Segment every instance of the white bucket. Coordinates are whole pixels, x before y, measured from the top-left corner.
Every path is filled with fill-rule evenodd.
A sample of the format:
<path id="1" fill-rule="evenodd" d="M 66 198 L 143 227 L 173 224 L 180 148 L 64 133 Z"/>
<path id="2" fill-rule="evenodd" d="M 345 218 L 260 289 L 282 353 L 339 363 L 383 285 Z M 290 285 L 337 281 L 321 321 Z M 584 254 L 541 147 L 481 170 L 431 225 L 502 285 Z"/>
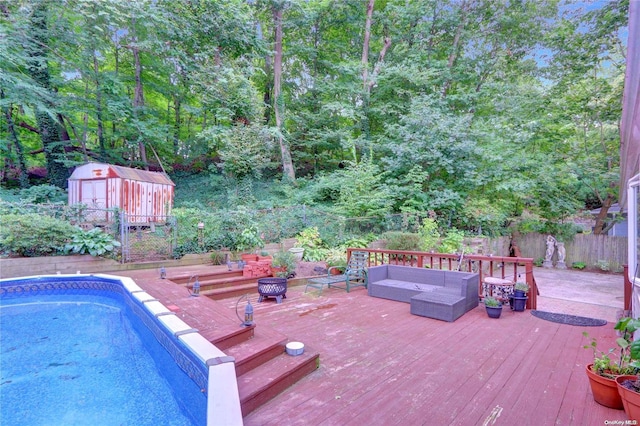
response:
<path id="1" fill-rule="evenodd" d="M 303 354 L 304 350 L 304 344 L 300 342 L 291 342 L 286 345 L 286 353 L 292 356 L 295 356 Z"/>

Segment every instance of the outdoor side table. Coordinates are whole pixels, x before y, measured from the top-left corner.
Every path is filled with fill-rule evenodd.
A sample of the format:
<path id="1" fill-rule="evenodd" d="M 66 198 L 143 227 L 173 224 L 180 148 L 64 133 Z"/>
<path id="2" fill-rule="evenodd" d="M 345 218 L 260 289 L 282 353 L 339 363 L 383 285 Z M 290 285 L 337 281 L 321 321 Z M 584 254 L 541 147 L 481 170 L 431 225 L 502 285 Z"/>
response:
<path id="1" fill-rule="evenodd" d="M 515 283 L 511 280 L 494 277 L 485 277 L 483 281 L 483 297 L 491 296 L 496 298 L 502 301 L 502 303 L 508 303 L 509 299 L 509 296 L 513 296 L 514 292 L 514 287 Z"/>
<path id="2" fill-rule="evenodd" d="M 321 295 L 325 284 L 329 289 L 333 283 L 334 284 L 347 281 L 345 275 L 341 274 L 342 275 L 328 276 L 308 279 L 305 288 L 305 294 L 307 291 L 308 287 L 319 289 L 319 295 Z"/>

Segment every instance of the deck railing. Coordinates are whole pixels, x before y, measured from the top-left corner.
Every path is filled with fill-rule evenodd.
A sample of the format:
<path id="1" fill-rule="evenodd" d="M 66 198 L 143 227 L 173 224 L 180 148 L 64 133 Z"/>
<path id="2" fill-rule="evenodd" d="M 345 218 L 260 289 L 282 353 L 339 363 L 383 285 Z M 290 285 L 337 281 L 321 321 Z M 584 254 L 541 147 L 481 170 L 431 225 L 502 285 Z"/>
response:
<path id="1" fill-rule="evenodd" d="M 533 258 L 506 257 L 486 255 L 464 254 L 463 255 L 414 251 L 360 248 L 347 248 L 347 257 L 350 258 L 352 251 L 364 251 L 369 254 L 368 265 L 373 266 L 388 264 L 409 266 L 423 268 L 442 269 L 456 271 L 476 272 L 480 275 L 478 293 L 482 298 L 483 291 L 482 284 L 486 277 L 495 277 L 510 280 L 514 282 L 526 282 L 530 288 L 527 301 L 527 309 L 537 309 L 537 297 L 539 293 L 533 273 Z"/>

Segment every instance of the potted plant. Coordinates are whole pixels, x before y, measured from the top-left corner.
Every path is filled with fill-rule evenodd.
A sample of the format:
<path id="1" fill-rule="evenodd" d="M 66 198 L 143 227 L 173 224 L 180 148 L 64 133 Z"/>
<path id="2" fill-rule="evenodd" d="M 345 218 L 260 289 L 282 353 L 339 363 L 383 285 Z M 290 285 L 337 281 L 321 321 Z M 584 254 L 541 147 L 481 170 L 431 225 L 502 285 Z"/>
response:
<path id="1" fill-rule="evenodd" d="M 517 282 L 514 287 L 514 295 L 509 297 L 510 306 L 512 310 L 520 312 L 525 310 L 527 298 L 526 294 L 529 290 L 529 285 L 525 282 Z"/>
<path id="2" fill-rule="evenodd" d="M 272 261 L 273 259 L 273 258 L 268 251 L 264 250 L 262 250 L 258 256 L 258 261 Z"/>
<path id="3" fill-rule="evenodd" d="M 333 248 L 327 250 L 327 254 L 325 260 L 327 264 L 328 272 L 337 275 L 344 272 L 347 265 L 347 257 L 346 250 L 339 248 Z"/>
<path id="4" fill-rule="evenodd" d="M 617 389 L 622 401 L 625 412 L 630 419 L 635 420 L 640 419 L 640 378 L 637 374 L 640 369 L 640 340 L 635 340 L 629 345 L 631 362 L 631 367 L 637 369 L 633 374 L 625 375 L 621 375 L 616 378 Z M 638 326 L 638 320 L 634 320 L 631 326 Z"/>
<path id="5" fill-rule="evenodd" d="M 502 310 L 502 303 L 496 298 L 490 296 L 484 298 L 484 303 L 487 313 L 490 318 L 500 318 Z"/>
<path id="6" fill-rule="evenodd" d="M 513 294 L 517 297 L 521 297 L 526 296 L 530 288 L 526 282 L 516 282 L 515 286 L 514 287 L 515 294 Z"/>
<path id="7" fill-rule="evenodd" d="M 295 276 L 295 270 L 297 265 L 296 258 L 294 254 L 287 251 L 281 251 L 274 254 L 271 266 L 272 270 L 272 274 L 277 277 L 284 278 L 290 278 Z"/>
<path id="8" fill-rule="evenodd" d="M 596 339 L 592 337 L 589 344 L 584 346 L 585 349 L 592 349 L 594 358 L 592 363 L 586 366 L 586 371 L 595 401 L 602 405 L 616 409 L 623 409 L 623 404 L 616 381 L 616 377 L 626 375 L 635 374 L 638 370 L 635 366 L 631 365 L 630 349 L 631 341 L 634 331 L 638 329 L 640 322 L 627 317 L 620 319 L 613 328 L 621 334 L 616 340 L 617 348 L 611 348 L 605 352 L 598 349 Z M 583 332 L 584 337 L 588 337 L 588 332 Z"/>
<path id="9" fill-rule="evenodd" d="M 250 253 L 258 248 L 262 248 L 264 244 L 257 229 L 254 225 L 244 229 L 237 237 L 235 242 L 236 250 L 241 253 L 241 256 L 244 261 L 248 261 L 257 260 L 257 255 L 255 253 Z"/>
<path id="10" fill-rule="evenodd" d="M 317 227 L 308 227 L 299 232 L 296 236 L 296 245 L 288 250 L 297 256 L 298 260 L 302 260 L 306 252 L 312 252 L 320 250 L 322 245 L 322 241 Z M 311 261 L 320 260 L 321 258 L 313 258 L 317 256 L 307 254 L 306 258 Z"/>

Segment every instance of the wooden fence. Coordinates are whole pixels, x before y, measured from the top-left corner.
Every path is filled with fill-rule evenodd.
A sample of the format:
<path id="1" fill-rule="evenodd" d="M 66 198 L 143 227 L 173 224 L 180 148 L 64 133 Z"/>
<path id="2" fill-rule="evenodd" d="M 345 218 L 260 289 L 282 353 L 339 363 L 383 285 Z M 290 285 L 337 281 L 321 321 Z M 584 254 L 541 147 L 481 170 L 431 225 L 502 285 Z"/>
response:
<path id="1" fill-rule="evenodd" d="M 612 236 L 589 234 L 576 234 L 572 240 L 565 243 L 566 253 L 565 264 L 570 268 L 573 262 L 582 262 L 589 268 L 597 268 L 614 272 L 622 272 L 623 266 L 628 263 L 627 256 L 627 237 Z M 510 255 L 510 237 L 505 236 L 492 238 L 484 237 L 465 238 L 465 254 L 474 254 L 500 256 L 506 257 Z M 545 258 L 547 234 L 530 233 L 519 237 L 517 243 L 520 250 L 520 256 L 536 260 Z M 380 249 L 386 249 L 384 242 L 382 240 L 374 244 L 370 244 L 369 248 Z M 557 254 L 554 254 L 553 259 L 554 265 L 557 259 Z"/>
<path id="2" fill-rule="evenodd" d="M 570 241 L 565 242 L 566 254 L 565 264 L 570 268 L 573 262 L 582 262 L 590 268 L 597 268 L 617 272 L 622 272 L 623 265 L 627 264 L 627 237 L 623 237 L 589 234 L 578 234 Z M 518 243 L 522 256 L 537 259 L 544 258 L 546 250 L 546 235 L 531 233 L 520 237 Z M 553 257 L 554 263 L 557 258 L 557 252 Z"/>

